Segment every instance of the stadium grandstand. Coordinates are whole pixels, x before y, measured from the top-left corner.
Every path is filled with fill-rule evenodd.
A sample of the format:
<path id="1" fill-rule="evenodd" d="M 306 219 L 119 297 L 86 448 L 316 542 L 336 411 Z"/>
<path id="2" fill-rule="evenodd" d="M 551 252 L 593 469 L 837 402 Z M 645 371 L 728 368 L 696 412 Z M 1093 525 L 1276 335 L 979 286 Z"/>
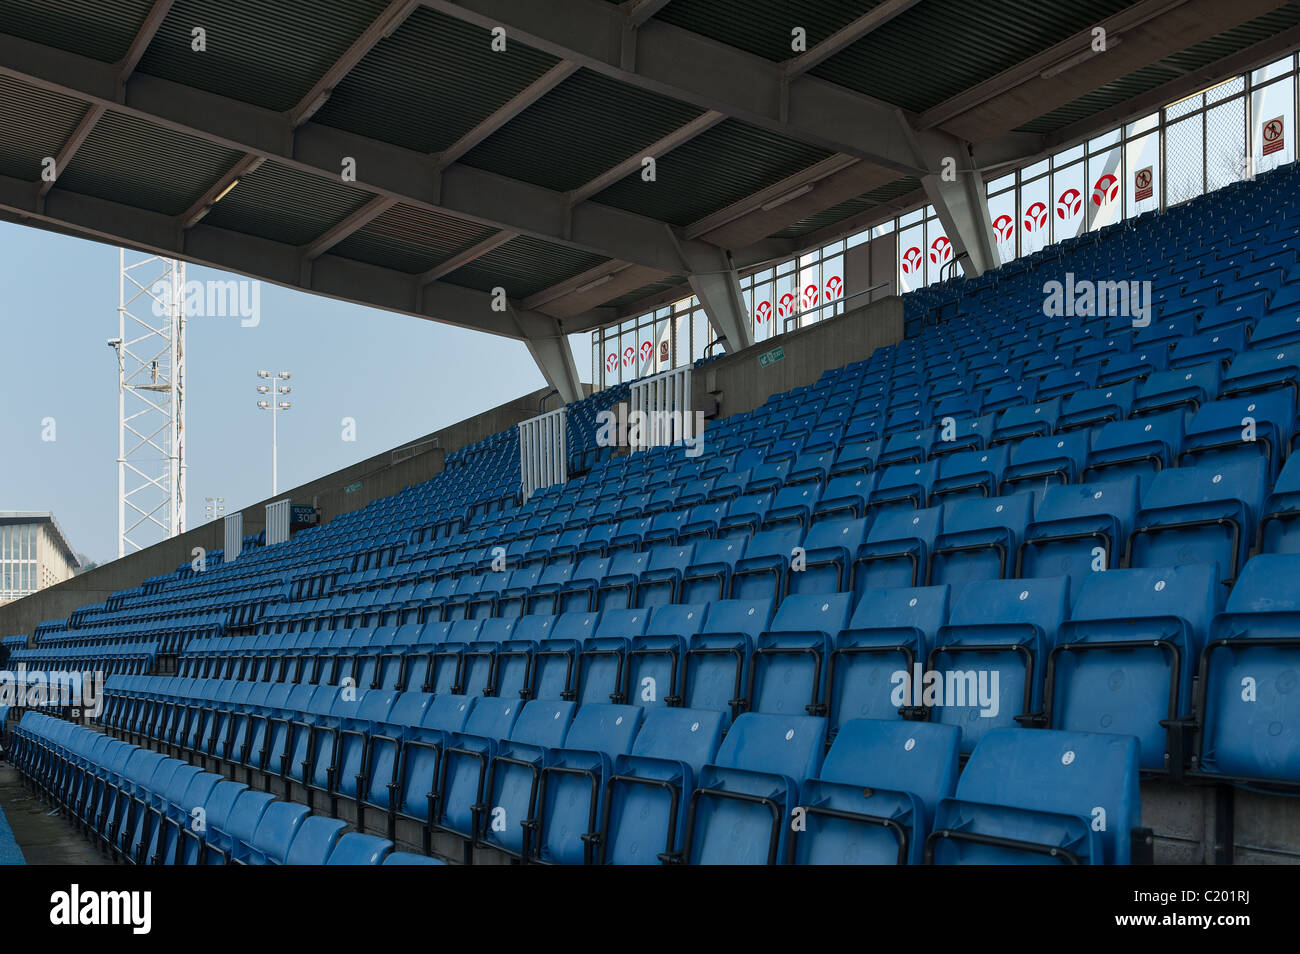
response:
<path id="1" fill-rule="evenodd" d="M 547 388 L 373 460 L 276 495 L 0 608 L 2 841 L 21 862 L 32 815 L 82 863 L 119 866 L 306 865 L 1294 865 L 1300 862 L 1300 184 L 1296 145 L 1300 4 L 1275 0 L 395 0 L 0 1 L 0 217 L 13 222 L 524 342 Z M 1196 878 L 1186 910 L 1244 917 L 1243 883 Z M 1126 882 L 1096 916 L 1170 910 L 1150 880 Z M 1079 889 L 1036 879 L 1044 904 Z"/>

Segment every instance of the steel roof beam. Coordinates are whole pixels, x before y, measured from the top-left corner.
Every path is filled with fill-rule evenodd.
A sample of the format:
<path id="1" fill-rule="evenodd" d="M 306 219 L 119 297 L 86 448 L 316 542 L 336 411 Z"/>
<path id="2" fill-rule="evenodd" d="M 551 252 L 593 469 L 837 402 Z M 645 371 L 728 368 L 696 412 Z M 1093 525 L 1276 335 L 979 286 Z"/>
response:
<path id="1" fill-rule="evenodd" d="M 443 168 L 458 160 L 511 121 L 577 71 L 576 64 L 562 61 L 530 84 L 464 134 L 455 142 L 437 155 L 438 167 Z"/>
<path id="2" fill-rule="evenodd" d="M 785 74 L 792 79 L 807 72 L 855 43 L 870 33 L 916 5 L 920 0 L 886 0 L 805 52 L 785 62 Z"/>
<path id="3" fill-rule="evenodd" d="M 435 281 L 480 258 L 516 238 L 518 234 L 507 230 L 502 230 L 442 262 L 422 274 L 419 281 L 423 284 Z"/>
<path id="4" fill-rule="evenodd" d="M 617 80 L 739 119 L 834 152 L 840 152 L 913 175 L 922 173 L 906 143 L 897 110 L 889 104 L 804 74 L 789 80 L 784 66 L 653 18 L 635 28 L 619 7 L 598 0 L 424 0 L 426 7 L 486 29 L 503 26 L 509 37 Z"/>
<path id="5" fill-rule="evenodd" d="M 325 103 L 333 90 L 370 51 L 384 39 L 392 35 L 415 9 L 420 6 L 419 0 L 393 0 L 315 83 L 296 105 L 287 112 L 293 126 L 299 126 L 308 119 Z"/>
<path id="6" fill-rule="evenodd" d="M 396 205 L 395 201 L 387 197 L 377 196 L 337 223 L 306 246 L 305 254 L 308 259 L 315 259 L 382 214 Z"/>
<path id="7" fill-rule="evenodd" d="M 173 5 L 175 0 L 156 0 L 138 29 L 125 55 L 115 66 L 118 85 L 123 84 L 129 79 Z M 90 135 L 94 127 L 107 110 L 102 104 L 91 104 L 55 158 L 55 173 L 56 179 L 70 163 L 77 151 Z M 54 180 L 43 180 L 38 194 L 43 197 L 48 193 L 54 184 Z"/>
<path id="8" fill-rule="evenodd" d="M 941 128 L 953 134 L 974 141 L 1012 129 L 1103 86 L 1284 5 L 1288 0 L 1236 0 L 1230 4 L 1219 0 L 1145 0 L 1098 23 L 1106 31 L 1107 49 L 1094 53 L 1091 27 L 921 114 L 916 123 L 920 129 Z"/>
<path id="9" fill-rule="evenodd" d="M 108 64 L 8 35 L 0 35 L 0 73 L 91 104 L 104 105 L 165 127 L 309 173 L 337 179 L 344 156 L 355 159 L 358 190 L 387 197 L 406 204 L 674 273 L 680 262 L 665 223 L 590 201 L 571 206 L 566 194 L 454 163 L 439 172 L 435 157 L 309 121 L 295 130 L 286 115 L 155 77 L 135 74 L 122 92 L 124 102 L 115 100 L 115 82 Z M 704 243 L 694 243 L 702 253 L 709 249 Z"/>
<path id="10" fill-rule="evenodd" d="M 30 225 L 178 259 L 357 304 L 461 326 L 513 338 L 554 333 L 554 319 L 529 310 L 519 303 L 509 303 L 515 316 L 493 309 L 496 299 L 490 293 L 438 281 L 426 282 L 419 276 L 328 254 L 309 261 L 300 247 L 202 224 L 183 230 L 179 218 L 102 199 L 54 188 L 40 208 L 31 182 L 0 175 L 0 210 Z"/>

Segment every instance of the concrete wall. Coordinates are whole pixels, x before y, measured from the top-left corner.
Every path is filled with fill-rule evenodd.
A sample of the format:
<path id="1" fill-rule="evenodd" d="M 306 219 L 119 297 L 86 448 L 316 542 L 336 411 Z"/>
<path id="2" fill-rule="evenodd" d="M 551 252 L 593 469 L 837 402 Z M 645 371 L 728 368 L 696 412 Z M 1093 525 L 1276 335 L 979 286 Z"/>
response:
<path id="1" fill-rule="evenodd" d="M 763 404 L 770 395 L 815 382 L 827 370 L 869 357 L 877 348 L 899 342 L 904 337 L 903 302 L 896 296 L 850 309 L 843 315 L 781 335 L 710 363 L 696 373 L 691 387 L 696 410 L 705 409 L 709 398 L 718 401 L 717 416 L 722 417 L 751 410 Z M 759 357 L 777 348 L 783 349 L 784 358 L 763 366 Z"/>
<path id="2" fill-rule="evenodd" d="M 322 523 L 442 473 L 445 454 L 499 432 L 537 414 L 539 401 L 550 389 L 541 389 L 424 437 L 256 503 L 242 509 L 244 535 L 259 534 L 265 527 L 265 504 L 288 497 L 294 505 L 314 505 L 320 509 Z M 146 578 L 173 572 L 181 563 L 190 561 L 195 547 L 212 550 L 223 548 L 222 521 L 211 521 L 169 540 L 165 540 L 138 553 L 105 564 L 25 598 L 0 606 L 0 635 L 31 634 L 41 621 L 67 618 L 77 607 L 104 601 L 115 592 L 139 586 Z M 548 411 L 559 405 L 553 396 L 546 404 Z"/>

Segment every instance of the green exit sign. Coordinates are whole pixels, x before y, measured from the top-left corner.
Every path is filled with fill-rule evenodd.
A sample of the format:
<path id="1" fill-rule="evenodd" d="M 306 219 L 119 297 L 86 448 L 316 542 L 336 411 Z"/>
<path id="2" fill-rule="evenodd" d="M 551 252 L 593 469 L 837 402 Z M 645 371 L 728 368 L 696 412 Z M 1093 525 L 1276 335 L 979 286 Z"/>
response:
<path id="1" fill-rule="evenodd" d="M 345 494 L 351 494 L 360 491 L 362 488 L 362 482 L 358 481 L 347 486 L 344 489 Z"/>
<path id="2" fill-rule="evenodd" d="M 760 367 L 766 367 L 773 363 L 784 359 L 785 355 L 782 347 L 778 347 L 760 355 L 759 360 Z"/>

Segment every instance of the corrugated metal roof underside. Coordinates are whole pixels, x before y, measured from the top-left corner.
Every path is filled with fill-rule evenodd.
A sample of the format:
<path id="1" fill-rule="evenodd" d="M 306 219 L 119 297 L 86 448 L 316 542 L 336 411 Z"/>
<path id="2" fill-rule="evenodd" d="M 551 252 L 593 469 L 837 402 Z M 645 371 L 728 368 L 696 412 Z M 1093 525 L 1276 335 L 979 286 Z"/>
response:
<path id="1" fill-rule="evenodd" d="M 1203 67 L 1216 60 L 1244 49 L 1300 24 L 1300 5 L 1291 3 L 1286 6 L 1242 24 L 1166 58 L 1164 62 L 1181 69 L 1192 70 Z"/>
<path id="2" fill-rule="evenodd" d="M 57 155 L 88 108 L 72 99 L 0 75 L 0 174 L 34 182 L 40 178 L 43 159 Z"/>
<path id="3" fill-rule="evenodd" d="M 138 71 L 281 112 L 294 106 L 388 5 L 384 0 L 177 0 L 139 64 Z M 206 32 L 206 52 L 194 52 L 192 30 L 199 26 Z"/>
<path id="4" fill-rule="evenodd" d="M 444 279 L 450 283 L 486 291 L 501 286 L 511 298 L 525 298 L 606 262 L 608 258 L 526 236 L 520 236 L 453 272 Z"/>
<path id="5" fill-rule="evenodd" d="M 881 0 L 818 0 L 814 3 L 793 3 L 788 0 L 674 0 L 656 15 L 657 19 L 702 35 L 772 61 L 780 62 L 798 56 L 792 48 L 793 30 L 799 26 L 806 31 L 807 50 L 878 5 Z"/>
<path id="6" fill-rule="evenodd" d="M 727 120 L 662 157 L 657 161 L 655 182 L 645 182 L 639 169 L 597 195 L 596 201 L 683 227 L 747 197 L 827 158 L 832 154 L 735 120 Z"/>
<path id="7" fill-rule="evenodd" d="M 57 182 L 59 188 L 169 215 L 177 215 L 184 211 L 239 159 L 239 153 L 134 117 L 110 111 L 100 118 Z"/>
<path id="8" fill-rule="evenodd" d="M 802 220 L 776 233 L 774 237 L 796 239 L 815 231 L 825 228 L 850 217 L 895 200 L 914 191 L 921 186 L 919 180 L 913 177 L 903 177 L 893 182 L 888 183 L 861 196 L 855 197 L 830 208 L 806 217 Z"/>
<path id="9" fill-rule="evenodd" d="M 612 307 L 621 309 L 631 305 L 645 298 L 659 295 L 670 289 L 682 286 L 686 281 L 685 276 L 670 276 L 661 280 L 653 282 L 604 303 L 604 307 Z"/>
<path id="10" fill-rule="evenodd" d="M 1086 119 L 1100 111 L 1122 103 L 1176 78 L 1184 72 L 1197 70 L 1300 24 L 1300 7 L 1290 5 L 1249 21 L 1132 73 L 1056 109 L 1021 127 L 1020 131 L 1046 133 Z"/>
<path id="11" fill-rule="evenodd" d="M 293 245 L 305 245 L 372 198 L 369 194 L 348 187 L 338 180 L 318 176 L 269 161 L 252 173 L 241 178 L 238 185 L 215 205 L 203 221 L 207 224 Z"/>
<path id="12" fill-rule="evenodd" d="M 812 70 L 811 74 L 907 109 L 923 111 L 1016 64 L 1132 4 L 1130 0 L 1018 0 L 924 0 Z"/>
<path id="13" fill-rule="evenodd" d="M 47 45 L 105 62 L 116 62 L 124 57 L 153 4 L 153 0 L 114 0 L 110 4 L 100 0 L 0 0 L 0 31 L 34 42 Z"/>
<path id="14" fill-rule="evenodd" d="M 445 149 L 558 63 L 554 57 L 509 39 L 505 52 L 490 51 L 490 32 L 425 8 L 415 11 L 391 37 L 380 42 L 335 89 L 330 98 L 313 119 L 318 122 L 427 153 Z"/>
<path id="15" fill-rule="evenodd" d="M 1084 119 L 1102 110 L 1137 96 L 1178 77 L 1180 72 L 1160 64 L 1152 64 L 1109 83 L 1022 126 L 1017 131 L 1047 133 Z"/>
<path id="16" fill-rule="evenodd" d="M 702 109 L 581 69 L 461 159 L 465 164 L 555 190 L 568 191 L 584 184 L 699 116 Z"/>
<path id="17" fill-rule="evenodd" d="M 330 253 L 382 266 L 394 268 L 411 273 L 422 273 L 496 233 L 495 229 L 409 205 L 400 204 L 390 209 L 334 247 Z"/>

